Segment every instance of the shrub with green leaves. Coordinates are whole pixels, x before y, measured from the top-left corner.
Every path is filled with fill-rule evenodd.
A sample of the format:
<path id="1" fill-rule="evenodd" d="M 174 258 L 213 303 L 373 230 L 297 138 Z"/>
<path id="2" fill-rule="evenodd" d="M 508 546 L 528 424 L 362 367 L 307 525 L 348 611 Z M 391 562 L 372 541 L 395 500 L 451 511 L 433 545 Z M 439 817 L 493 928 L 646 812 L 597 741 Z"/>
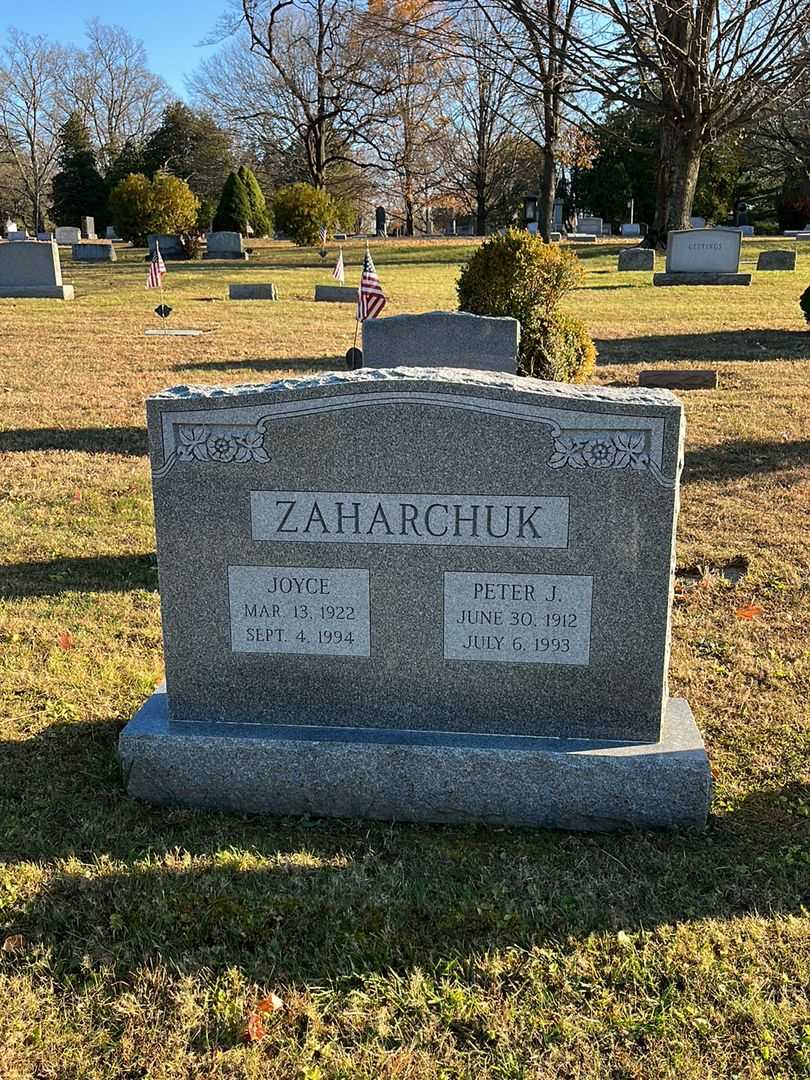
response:
<path id="1" fill-rule="evenodd" d="M 115 222 L 122 238 L 143 245 L 149 233 L 184 234 L 193 232 L 196 226 L 200 202 L 184 181 L 176 177 L 163 173 L 157 173 L 151 182 L 144 174 L 129 174 L 112 189 L 109 202 L 110 216 Z"/>
<path id="2" fill-rule="evenodd" d="M 244 164 L 239 167 L 237 175 L 242 182 L 248 195 L 251 213 L 251 225 L 255 236 L 260 237 L 268 236 L 272 232 L 273 226 L 272 214 L 267 206 L 265 196 L 253 171 Z"/>
<path id="3" fill-rule="evenodd" d="M 289 237 L 296 243 L 301 245 L 312 246 L 319 242 L 319 229 L 324 226 L 329 230 L 333 230 L 339 219 L 338 208 L 334 199 L 325 191 L 302 182 L 282 187 L 276 192 L 273 202 L 273 212 L 276 229 Z"/>
<path id="4" fill-rule="evenodd" d="M 593 370 L 596 351 L 584 325 L 572 316 L 557 311 L 563 297 L 582 282 L 584 275 L 579 261 L 575 255 L 522 230 L 510 229 L 503 234 L 491 237 L 482 244 L 461 271 L 457 286 L 459 309 L 474 314 L 517 318 L 521 326 L 521 341 L 517 368 L 520 374 L 559 381 L 584 382 Z"/>
<path id="5" fill-rule="evenodd" d="M 806 321 L 810 324 L 810 287 L 809 285 L 800 298 L 799 303 Z"/>
<path id="6" fill-rule="evenodd" d="M 251 210 L 250 199 L 247 189 L 238 174 L 232 171 L 228 176 L 225 182 L 218 207 L 214 216 L 213 225 L 213 231 L 229 231 L 238 232 L 243 235 L 247 235 L 248 227 L 251 223 Z"/>

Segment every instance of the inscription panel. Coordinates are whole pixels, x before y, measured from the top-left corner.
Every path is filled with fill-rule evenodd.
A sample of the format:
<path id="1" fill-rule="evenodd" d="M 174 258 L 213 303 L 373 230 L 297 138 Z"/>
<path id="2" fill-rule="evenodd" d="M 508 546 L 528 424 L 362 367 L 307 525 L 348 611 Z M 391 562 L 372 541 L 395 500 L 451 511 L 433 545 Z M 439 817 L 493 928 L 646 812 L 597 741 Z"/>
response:
<path id="1" fill-rule="evenodd" d="M 566 548 L 568 544 L 569 497 L 426 494 L 290 491 L 251 491 L 252 539 L 262 541 L 335 543 L 418 544 L 436 546 L 493 546 L 535 548 Z"/>
<path id="2" fill-rule="evenodd" d="M 590 658 L 592 576 L 540 575 L 463 572 L 445 572 L 444 577 L 444 659 L 480 662 L 529 663 L 588 666 Z"/>
<path id="3" fill-rule="evenodd" d="M 228 566 L 228 577 L 232 652 L 273 653 L 365 657 L 370 656 L 369 599 L 369 571 L 365 569 L 342 569 L 318 567 Z"/>

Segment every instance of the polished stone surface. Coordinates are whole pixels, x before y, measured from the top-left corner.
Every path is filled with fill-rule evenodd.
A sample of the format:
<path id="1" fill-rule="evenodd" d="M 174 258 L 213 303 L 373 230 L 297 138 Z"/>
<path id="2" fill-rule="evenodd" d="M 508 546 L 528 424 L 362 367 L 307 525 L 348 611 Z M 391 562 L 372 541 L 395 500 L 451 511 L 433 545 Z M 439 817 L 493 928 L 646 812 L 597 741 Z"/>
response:
<path id="1" fill-rule="evenodd" d="M 476 369 L 515 373 L 520 339 L 520 324 L 516 319 L 479 316 L 464 312 L 435 311 L 416 315 L 404 315 L 367 320 L 362 328 L 363 364 L 370 368 L 391 368 L 410 365 Z"/>
<path id="2" fill-rule="evenodd" d="M 653 271 L 655 266 L 655 251 L 651 248 L 632 247 L 621 250 L 618 259 L 618 271 Z"/>

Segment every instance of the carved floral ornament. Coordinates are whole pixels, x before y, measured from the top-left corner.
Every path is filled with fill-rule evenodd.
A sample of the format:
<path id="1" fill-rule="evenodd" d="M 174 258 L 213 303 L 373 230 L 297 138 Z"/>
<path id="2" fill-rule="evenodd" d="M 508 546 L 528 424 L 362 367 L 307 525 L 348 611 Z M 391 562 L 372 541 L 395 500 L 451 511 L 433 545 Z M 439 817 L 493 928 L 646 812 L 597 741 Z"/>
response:
<path id="1" fill-rule="evenodd" d="M 264 447 L 264 433 L 256 428 L 228 428 L 210 425 L 178 425 L 176 457 L 178 461 L 193 462 L 243 463 L 248 462 L 268 463 L 271 459 Z"/>
<path id="2" fill-rule="evenodd" d="M 565 434 L 555 437 L 553 441 L 554 451 L 546 464 L 555 469 L 566 467 L 601 469 L 605 468 L 643 470 L 651 467 L 643 432 L 613 432 L 609 433 L 592 433 L 580 435 Z"/>

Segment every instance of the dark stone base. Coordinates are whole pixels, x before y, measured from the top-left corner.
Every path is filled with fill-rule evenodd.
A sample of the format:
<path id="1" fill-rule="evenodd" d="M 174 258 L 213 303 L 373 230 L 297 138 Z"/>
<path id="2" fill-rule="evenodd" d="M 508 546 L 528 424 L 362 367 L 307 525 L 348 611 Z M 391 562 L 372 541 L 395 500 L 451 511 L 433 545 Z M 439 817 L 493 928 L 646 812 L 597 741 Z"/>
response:
<path id="1" fill-rule="evenodd" d="M 752 277 L 751 273 L 656 273 L 653 278 L 653 285 L 658 286 L 681 285 L 691 286 L 704 285 L 717 285 L 726 286 L 730 285 L 747 286 L 751 284 Z"/>
<path id="2" fill-rule="evenodd" d="M 74 300 L 74 289 L 73 285 L 51 286 L 14 286 L 0 285 L 0 298 L 28 298 Z"/>
<path id="3" fill-rule="evenodd" d="M 638 378 L 638 385 L 643 387 L 666 388 L 676 390 L 699 389 L 716 389 L 718 384 L 718 371 L 711 369 L 703 369 L 683 370 L 673 369 L 671 370 L 649 370 L 640 372 Z"/>
<path id="4" fill-rule="evenodd" d="M 159 689 L 141 709 L 120 735 L 119 752 L 130 795 L 150 802 L 276 814 L 452 823 L 481 823 L 586 830 L 703 826 L 711 798 L 711 774 L 703 742 L 686 700 L 670 699 L 665 713 L 662 740 L 655 744 L 620 744 L 597 741 L 314 726 L 170 723 L 165 690 Z"/>
<path id="5" fill-rule="evenodd" d="M 206 251 L 203 254 L 203 260 L 230 261 L 248 261 L 249 257 L 248 252 L 230 252 L 214 252 L 210 253 Z"/>

